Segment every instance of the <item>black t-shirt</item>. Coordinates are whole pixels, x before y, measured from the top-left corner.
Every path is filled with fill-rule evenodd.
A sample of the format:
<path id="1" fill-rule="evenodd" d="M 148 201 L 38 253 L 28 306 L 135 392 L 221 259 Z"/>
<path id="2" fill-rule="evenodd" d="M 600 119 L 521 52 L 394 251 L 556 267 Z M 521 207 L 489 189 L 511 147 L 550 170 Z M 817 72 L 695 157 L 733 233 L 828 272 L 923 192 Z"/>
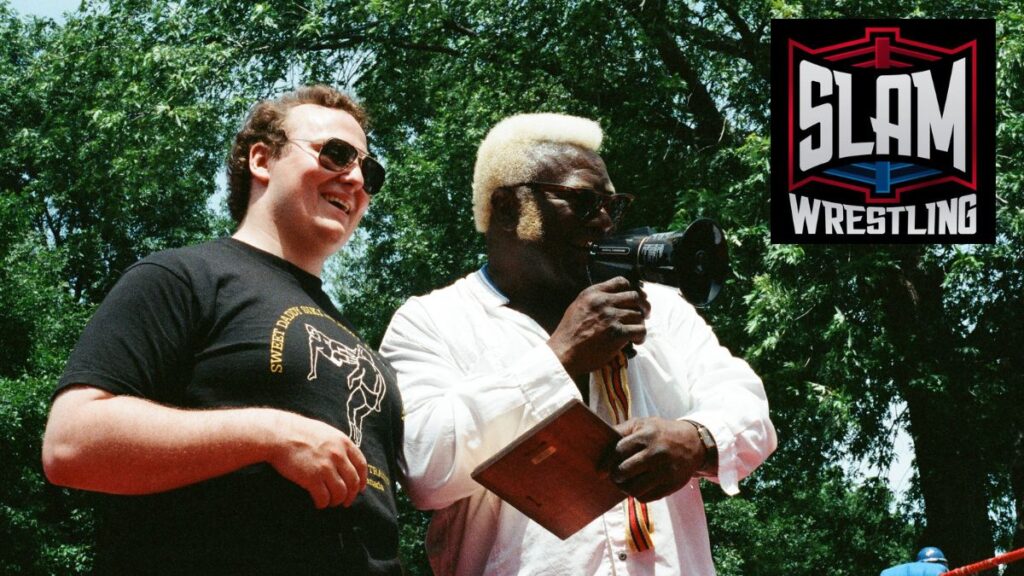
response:
<path id="1" fill-rule="evenodd" d="M 277 257 L 232 239 L 221 239 L 206 244 L 154 254 L 129 268 L 96 312 L 71 355 L 57 391 L 74 384 L 86 384 L 114 393 L 141 397 L 167 405 L 191 409 L 256 406 L 279 408 L 322 421 L 344 432 L 357 443 L 369 463 L 367 488 L 351 506 L 316 510 L 307 492 L 284 478 L 267 464 L 254 465 L 209 481 L 151 496 L 107 496 L 99 532 L 97 571 L 103 573 L 399 574 L 395 482 L 402 435 L 402 404 L 392 368 L 360 340 L 322 290 L 320 279 Z"/>

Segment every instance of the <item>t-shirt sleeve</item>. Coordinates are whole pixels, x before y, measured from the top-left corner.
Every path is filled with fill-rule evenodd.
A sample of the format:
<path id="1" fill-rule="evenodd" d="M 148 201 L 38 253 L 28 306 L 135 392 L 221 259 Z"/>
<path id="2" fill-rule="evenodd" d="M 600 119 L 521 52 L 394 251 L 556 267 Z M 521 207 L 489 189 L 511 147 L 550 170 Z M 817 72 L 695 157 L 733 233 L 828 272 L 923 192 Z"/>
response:
<path id="1" fill-rule="evenodd" d="M 119 395 L 137 396 L 160 402 L 178 402 L 187 386 L 193 363 L 192 329 L 195 308 L 192 288 L 186 278 L 161 264 L 143 261 L 129 268 L 101 304 L 87 325 L 69 359 L 54 395 L 72 385 L 88 385 Z"/>

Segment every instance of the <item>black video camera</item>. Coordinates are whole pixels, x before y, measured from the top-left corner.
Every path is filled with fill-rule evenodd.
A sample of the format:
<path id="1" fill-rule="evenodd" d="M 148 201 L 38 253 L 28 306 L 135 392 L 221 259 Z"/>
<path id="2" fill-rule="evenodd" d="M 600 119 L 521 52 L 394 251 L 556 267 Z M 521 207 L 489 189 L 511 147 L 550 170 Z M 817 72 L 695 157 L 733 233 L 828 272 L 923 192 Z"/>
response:
<path id="1" fill-rule="evenodd" d="M 591 244 L 588 270 L 592 284 L 623 275 L 636 287 L 642 280 L 678 287 L 683 297 L 694 306 L 705 307 L 718 295 L 725 279 L 730 272 L 727 248 L 722 229 L 711 219 L 697 219 L 683 232 L 656 233 L 649 228 L 631 230 Z"/>

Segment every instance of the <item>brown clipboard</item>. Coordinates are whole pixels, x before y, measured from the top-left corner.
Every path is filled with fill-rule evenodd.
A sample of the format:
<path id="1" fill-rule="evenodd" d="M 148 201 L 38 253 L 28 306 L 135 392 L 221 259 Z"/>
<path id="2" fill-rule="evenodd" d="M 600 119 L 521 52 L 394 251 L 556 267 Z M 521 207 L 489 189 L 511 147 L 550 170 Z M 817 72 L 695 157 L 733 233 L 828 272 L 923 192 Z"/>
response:
<path id="1" fill-rule="evenodd" d="M 609 479 L 607 472 L 599 471 L 599 465 L 621 436 L 578 400 L 573 400 L 524 433 L 508 446 L 478 466 L 472 473 L 472 478 L 558 537 L 564 540 L 624 499 L 626 495 Z"/>

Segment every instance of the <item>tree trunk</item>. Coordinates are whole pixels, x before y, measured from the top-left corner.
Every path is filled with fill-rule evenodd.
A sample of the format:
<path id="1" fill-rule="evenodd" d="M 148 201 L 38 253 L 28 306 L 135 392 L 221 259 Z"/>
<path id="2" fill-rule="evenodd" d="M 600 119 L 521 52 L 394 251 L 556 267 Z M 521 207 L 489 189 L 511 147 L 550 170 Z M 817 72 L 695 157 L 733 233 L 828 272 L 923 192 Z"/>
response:
<path id="1" fill-rule="evenodd" d="M 1024 548 L 1024 430 L 1018 430 L 1014 447 L 1010 472 L 1011 487 L 1014 497 L 1016 521 L 1013 539 L 1012 549 Z M 1024 576 L 1024 560 L 1009 565 L 1003 576 Z"/>
<path id="2" fill-rule="evenodd" d="M 989 519 L 988 468 L 977 447 L 979 407 L 969 392 L 980 370 L 957 352 L 962 343 L 953 325 L 958 316 L 945 313 L 943 307 L 944 272 L 940 268 L 922 262 L 923 248 L 909 248 L 900 254 L 902 262 L 894 277 L 895 288 L 884 301 L 887 308 L 890 332 L 903 360 L 893 376 L 907 405 L 910 422 L 909 432 L 914 442 L 919 480 L 927 524 L 918 544 L 942 548 L 952 568 L 990 557 L 994 551 L 993 529 Z"/>
<path id="3" fill-rule="evenodd" d="M 952 568 L 990 557 L 994 553 L 993 530 L 988 516 L 989 500 L 986 488 L 986 474 L 982 462 L 970 441 L 970 416 L 964 416 L 964 404 L 954 401 L 951 393 L 910 389 L 904 395 L 910 416 L 910 433 L 914 442 L 917 466 L 926 519 L 926 526 L 918 546 L 936 546 L 943 550 Z"/>

